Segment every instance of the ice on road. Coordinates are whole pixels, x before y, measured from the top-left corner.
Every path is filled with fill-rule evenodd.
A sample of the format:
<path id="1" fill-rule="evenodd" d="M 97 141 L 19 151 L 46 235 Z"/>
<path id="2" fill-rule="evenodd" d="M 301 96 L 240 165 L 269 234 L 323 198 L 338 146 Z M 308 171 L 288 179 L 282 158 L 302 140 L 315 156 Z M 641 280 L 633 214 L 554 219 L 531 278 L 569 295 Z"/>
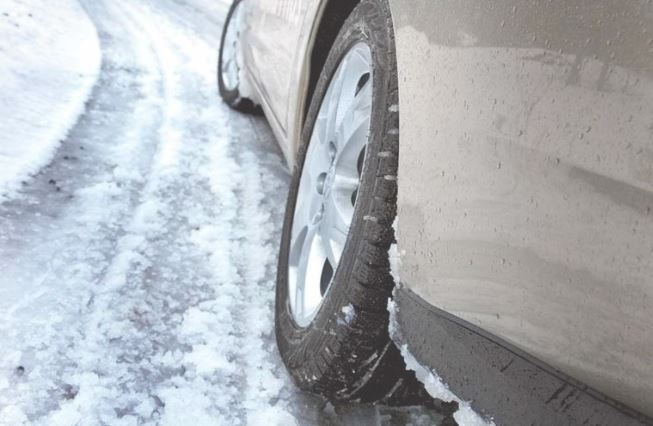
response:
<path id="1" fill-rule="evenodd" d="M 276 352 L 273 330 L 273 306 L 277 248 L 289 175 L 265 120 L 230 111 L 217 97 L 214 74 L 219 36 L 227 4 L 208 0 L 178 1 L 88 0 L 81 3 L 98 30 L 103 57 L 100 75 L 84 112 L 47 165 L 13 197 L 0 205 L 0 424 L 75 425 L 126 425 L 149 424 L 175 425 L 434 424 L 438 415 L 423 410 L 362 406 L 337 407 L 295 389 Z"/>

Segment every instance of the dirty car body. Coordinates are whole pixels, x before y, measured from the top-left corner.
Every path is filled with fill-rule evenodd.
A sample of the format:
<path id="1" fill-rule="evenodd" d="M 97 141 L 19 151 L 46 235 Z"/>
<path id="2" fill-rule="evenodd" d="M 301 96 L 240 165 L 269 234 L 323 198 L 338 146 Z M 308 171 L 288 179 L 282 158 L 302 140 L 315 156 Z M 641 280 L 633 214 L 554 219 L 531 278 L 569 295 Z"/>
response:
<path id="1" fill-rule="evenodd" d="M 401 261 L 401 288 L 397 291 L 399 338 L 421 362 L 435 370 L 457 395 L 500 423 L 517 423 L 521 419 L 564 419 L 570 423 L 591 421 L 647 423 L 653 415 L 653 16 L 652 1 L 551 1 L 547 2 L 390 0 L 395 35 L 399 81 L 400 139 L 397 238 Z M 244 71 L 253 91 L 250 95 L 262 106 L 291 168 L 294 164 L 299 137 L 315 82 L 330 42 L 355 2 L 328 0 L 245 0 L 243 36 Z"/>

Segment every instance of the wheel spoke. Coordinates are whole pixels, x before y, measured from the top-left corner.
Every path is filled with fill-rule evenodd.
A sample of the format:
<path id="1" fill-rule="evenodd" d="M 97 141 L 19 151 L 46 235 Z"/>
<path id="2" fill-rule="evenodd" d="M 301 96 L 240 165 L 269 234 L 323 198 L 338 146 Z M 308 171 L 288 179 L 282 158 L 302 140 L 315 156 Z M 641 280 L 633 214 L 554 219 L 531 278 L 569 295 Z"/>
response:
<path id="1" fill-rule="evenodd" d="M 360 154 L 366 146 L 369 136 L 370 118 L 364 116 L 358 118 L 357 122 L 353 123 L 345 129 L 344 127 L 341 135 L 342 139 L 341 145 L 342 147 L 337 161 L 336 170 L 337 175 L 358 179 L 359 175 L 358 164 Z"/>
<path id="2" fill-rule="evenodd" d="M 314 127 L 313 133 L 311 139 L 311 144 L 316 143 L 324 144 L 329 141 L 327 141 L 328 136 L 327 127 L 327 119 L 326 112 L 324 113 L 320 112 L 316 120 Z"/>
<path id="3" fill-rule="evenodd" d="M 329 142 L 315 135 L 312 139 L 310 144 L 304 166 L 303 174 L 308 173 L 311 181 L 314 185 L 316 179 L 319 174 L 328 170 L 331 164 L 331 159 L 329 153 Z"/>
<path id="4" fill-rule="evenodd" d="M 302 230 L 308 227 L 310 223 L 310 204 L 311 200 L 306 197 L 301 197 L 297 199 L 297 204 L 295 208 L 295 213 L 293 219 L 292 231 L 292 235 L 298 238 Z M 291 242 L 294 244 L 295 241 Z"/>
<path id="5" fill-rule="evenodd" d="M 327 235 L 331 238 L 338 240 L 337 233 L 341 233 L 345 236 L 341 240 L 346 240 L 353 214 L 353 207 L 346 200 L 345 191 L 333 191 L 325 203 L 325 207 L 324 217 L 322 218 L 323 230 L 323 235 Z M 340 242 L 344 245 L 344 241 Z"/>
<path id="6" fill-rule="evenodd" d="M 362 88 L 369 86 L 370 67 L 369 60 L 365 60 L 360 52 L 355 51 L 343 61 L 341 76 L 342 83 L 339 88 L 338 105 L 337 109 L 331 117 L 333 120 L 333 124 L 330 128 L 332 132 L 335 132 L 343 121 L 351 116 L 351 114 L 356 107 L 360 99 L 365 98 L 360 96 L 359 83 L 367 77 L 367 84 L 362 85 Z M 371 90 L 369 93 L 371 99 Z"/>
<path id="7" fill-rule="evenodd" d="M 360 89 L 360 90 L 353 100 L 349 105 L 344 115 L 346 117 L 350 116 L 353 118 L 357 117 L 362 111 L 364 115 L 367 115 L 368 111 L 371 107 L 372 99 L 372 93 L 373 89 L 372 86 L 371 81 L 368 80 Z"/>
<path id="8" fill-rule="evenodd" d="M 336 121 L 338 118 L 338 110 L 341 103 L 341 95 L 345 81 L 342 67 L 336 73 L 335 80 L 330 88 L 328 89 L 326 99 L 326 130 L 327 134 L 333 136 L 337 125 Z M 347 58 L 343 59 L 343 65 L 347 59 Z"/>
<path id="9" fill-rule="evenodd" d="M 304 316 L 312 314 L 321 301 L 322 297 L 320 289 L 320 278 L 326 255 L 324 248 L 324 243 L 320 235 L 318 225 L 309 227 L 301 244 L 301 255 L 298 260 L 294 275 L 295 283 L 294 292 L 295 305 L 299 308 L 295 311 L 295 315 Z"/>

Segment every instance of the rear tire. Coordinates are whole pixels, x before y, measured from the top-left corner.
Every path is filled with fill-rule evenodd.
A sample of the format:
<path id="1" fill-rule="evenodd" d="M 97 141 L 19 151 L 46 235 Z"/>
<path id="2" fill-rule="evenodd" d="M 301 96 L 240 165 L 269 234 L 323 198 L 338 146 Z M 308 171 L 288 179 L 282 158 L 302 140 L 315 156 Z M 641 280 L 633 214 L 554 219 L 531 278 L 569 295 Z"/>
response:
<path id="1" fill-rule="evenodd" d="M 239 111 L 247 113 L 259 113 L 260 109 L 252 100 L 242 96 L 240 84 L 241 66 L 241 57 L 239 44 L 240 32 L 238 26 L 240 25 L 238 13 L 242 0 L 234 0 L 225 19 L 218 58 L 217 76 L 219 93 L 224 102 L 232 108 Z M 235 72 L 230 76 L 227 68 L 224 65 L 229 64 Z"/>
<path id="2" fill-rule="evenodd" d="M 388 251 L 394 239 L 392 224 L 396 214 L 397 175 L 399 142 L 399 124 L 397 74 L 392 24 L 386 0 L 364 0 L 353 10 L 336 39 L 321 74 L 308 113 L 288 199 L 278 266 L 276 305 L 276 336 L 282 359 L 299 387 L 334 401 L 379 402 L 393 405 L 433 403 L 412 371 L 407 371 L 402 357 L 388 335 L 389 316 L 386 307 L 394 285 L 389 266 Z M 364 42 L 370 49 L 372 60 L 372 110 L 369 135 L 351 224 L 342 255 L 317 312 L 308 325 L 299 326 L 289 300 L 289 257 L 293 222 L 303 168 L 317 117 L 330 84 L 342 59 L 353 46 Z"/>

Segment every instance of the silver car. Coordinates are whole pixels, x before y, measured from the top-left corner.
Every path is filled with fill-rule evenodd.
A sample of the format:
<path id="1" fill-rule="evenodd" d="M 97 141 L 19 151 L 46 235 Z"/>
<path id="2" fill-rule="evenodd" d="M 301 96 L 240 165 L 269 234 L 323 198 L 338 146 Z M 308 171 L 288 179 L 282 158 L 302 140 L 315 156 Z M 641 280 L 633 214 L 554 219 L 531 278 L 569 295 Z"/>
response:
<path id="1" fill-rule="evenodd" d="M 223 36 L 218 69 L 220 95 L 230 106 L 248 112 L 264 111 L 293 173 L 279 257 L 276 312 L 277 341 L 284 363 L 300 387 L 335 400 L 412 404 L 427 400 L 413 373 L 406 370 L 399 347 L 436 373 L 458 397 L 498 424 L 652 424 L 653 406 L 653 3 L 649 0 L 616 1 L 416 0 L 236 0 L 231 7 Z"/>

